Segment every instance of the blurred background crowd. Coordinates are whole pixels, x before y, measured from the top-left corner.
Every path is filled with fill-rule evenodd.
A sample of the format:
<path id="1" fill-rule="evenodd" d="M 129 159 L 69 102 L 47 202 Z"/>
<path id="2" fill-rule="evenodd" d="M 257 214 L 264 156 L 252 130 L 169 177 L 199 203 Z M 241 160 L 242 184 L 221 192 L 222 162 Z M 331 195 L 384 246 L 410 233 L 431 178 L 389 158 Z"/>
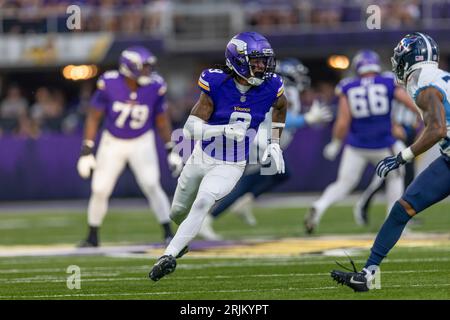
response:
<path id="1" fill-rule="evenodd" d="M 3 31 L 9 33 L 46 32 L 64 29 L 66 9 L 70 4 L 77 4 L 83 7 L 86 13 L 84 17 L 85 27 L 84 32 L 108 31 L 128 34 L 141 33 L 151 33 L 159 30 L 162 18 L 166 11 L 172 10 L 174 6 L 212 1 L 172 0 L 22 0 L 13 1 L 2 0 L 0 4 Z M 238 5 L 245 13 L 247 25 L 265 28 L 279 27 L 287 29 L 302 27 L 332 27 L 351 22 L 358 22 L 365 14 L 363 7 L 369 2 L 365 0 L 227 0 L 223 1 L 213 1 L 221 4 L 230 3 Z M 386 0 L 374 0 L 369 3 L 379 5 L 382 14 L 386 16 L 385 27 L 398 27 L 404 25 L 417 25 L 425 14 L 429 14 L 431 18 L 438 19 L 450 16 L 450 4 L 445 1 L 401 0 L 390 1 Z M 175 22 L 181 22 L 184 18 L 180 15 Z"/>

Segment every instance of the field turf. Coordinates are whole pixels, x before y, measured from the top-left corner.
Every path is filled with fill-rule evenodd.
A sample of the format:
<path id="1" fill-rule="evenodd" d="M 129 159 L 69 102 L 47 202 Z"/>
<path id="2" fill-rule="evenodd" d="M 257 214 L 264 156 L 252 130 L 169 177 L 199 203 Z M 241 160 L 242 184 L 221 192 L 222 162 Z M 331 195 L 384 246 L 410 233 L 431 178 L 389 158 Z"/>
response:
<path id="1" fill-rule="evenodd" d="M 333 252 L 321 247 L 304 254 L 296 253 L 295 246 L 291 253 L 277 255 L 239 254 L 220 256 L 221 248 L 215 248 L 215 255 L 196 255 L 195 250 L 178 261 L 177 271 L 156 283 L 148 280 L 148 273 L 157 255 L 148 252 L 140 253 L 40 256 L 22 256 L 0 257 L 0 299 L 224 299 L 228 300 L 261 299 L 450 299 L 450 203 L 446 202 L 435 206 L 419 216 L 418 223 L 410 226 L 411 233 L 437 235 L 439 239 L 434 243 L 412 242 L 407 245 L 396 247 L 382 265 L 381 289 L 362 294 L 356 294 L 348 288 L 337 285 L 329 276 L 331 270 L 337 268 L 335 260 L 347 264 L 346 256 L 333 256 Z M 215 229 L 227 239 L 237 240 L 256 239 L 260 241 L 281 241 L 286 238 L 321 242 L 324 236 L 336 236 L 340 241 L 364 234 L 369 244 L 384 219 L 384 207 L 376 205 L 371 212 L 372 221 L 370 227 L 359 227 L 354 224 L 350 207 L 332 207 L 323 220 L 317 234 L 307 238 L 301 226 L 306 209 L 278 208 L 256 208 L 257 227 L 248 227 L 234 215 L 225 215 L 215 223 Z M 0 253 L 11 252 L 16 248 L 47 248 L 74 245 L 86 235 L 86 217 L 83 212 L 53 211 L 47 212 L 4 212 L 0 214 Z M 127 212 L 114 210 L 108 214 L 101 232 L 102 246 L 107 247 L 155 243 L 161 240 L 161 232 L 153 216 L 147 212 L 134 210 Z M 66 284 L 68 275 L 67 268 L 71 265 L 79 266 L 81 271 L 81 289 L 68 289 Z M 363 265 L 369 251 L 367 245 L 356 250 L 344 244 L 359 268 Z"/>

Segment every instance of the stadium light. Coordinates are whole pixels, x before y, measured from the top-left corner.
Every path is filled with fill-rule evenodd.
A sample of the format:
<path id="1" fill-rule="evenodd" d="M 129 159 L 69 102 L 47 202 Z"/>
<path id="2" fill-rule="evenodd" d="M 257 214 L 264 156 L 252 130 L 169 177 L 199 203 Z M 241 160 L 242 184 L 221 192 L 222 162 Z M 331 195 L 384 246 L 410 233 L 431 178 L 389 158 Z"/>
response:
<path id="1" fill-rule="evenodd" d="M 344 55 L 333 55 L 328 58 L 327 62 L 330 67 L 334 69 L 340 69 L 344 70 L 348 68 L 350 64 L 349 58 Z"/>
<path id="2" fill-rule="evenodd" d="M 90 79 L 96 76 L 98 72 L 98 68 L 94 65 L 69 65 L 65 67 L 64 67 L 62 72 L 65 79 L 76 81 L 81 80 L 85 80 Z"/>

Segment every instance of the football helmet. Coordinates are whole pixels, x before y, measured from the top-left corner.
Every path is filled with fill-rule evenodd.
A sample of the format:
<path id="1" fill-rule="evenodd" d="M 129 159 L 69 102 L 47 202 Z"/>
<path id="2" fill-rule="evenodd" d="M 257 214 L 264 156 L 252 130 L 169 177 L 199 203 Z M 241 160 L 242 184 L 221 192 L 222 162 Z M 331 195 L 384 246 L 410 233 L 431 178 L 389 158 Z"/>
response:
<path id="1" fill-rule="evenodd" d="M 225 53 L 226 63 L 227 67 L 231 69 L 240 77 L 246 80 L 250 85 L 257 86 L 261 85 L 264 81 L 273 75 L 276 65 L 274 52 L 270 44 L 266 38 L 260 34 L 255 32 L 244 32 L 236 35 L 230 40 L 226 47 Z M 263 65 L 262 69 L 258 70 L 255 64 L 257 63 L 262 63 Z"/>
<path id="2" fill-rule="evenodd" d="M 378 73 L 382 71 L 381 70 L 379 55 L 375 52 L 371 50 L 364 49 L 357 52 L 352 61 L 352 66 L 356 73 L 359 75 L 370 72 L 374 72 Z"/>
<path id="3" fill-rule="evenodd" d="M 408 76 L 414 70 L 426 65 L 438 67 L 439 57 L 439 51 L 437 43 L 429 36 L 425 34 L 416 32 L 404 36 L 394 49 L 394 55 L 391 57 L 392 69 L 399 83 L 405 83 Z"/>
<path id="4" fill-rule="evenodd" d="M 295 58 L 288 58 L 283 60 L 277 61 L 276 68 L 275 72 L 283 77 L 284 84 L 287 86 L 295 86 L 300 92 L 310 87 L 311 82 L 311 78 L 308 76 L 309 70 L 301 61 Z"/>
<path id="5" fill-rule="evenodd" d="M 151 76 L 151 69 L 146 67 L 147 65 L 151 67 L 156 64 L 156 58 L 149 50 L 144 47 L 140 46 L 135 46 L 128 48 L 122 52 L 119 61 L 119 72 L 125 76 L 133 79 L 137 81 L 139 85 L 148 85 L 151 81 L 150 74 Z"/>

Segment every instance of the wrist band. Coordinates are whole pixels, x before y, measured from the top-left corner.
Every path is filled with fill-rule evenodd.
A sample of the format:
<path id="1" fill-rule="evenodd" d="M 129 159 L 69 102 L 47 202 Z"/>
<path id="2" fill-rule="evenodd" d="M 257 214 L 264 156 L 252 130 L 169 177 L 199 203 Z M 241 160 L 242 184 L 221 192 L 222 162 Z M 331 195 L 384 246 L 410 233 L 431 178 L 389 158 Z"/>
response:
<path id="1" fill-rule="evenodd" d="M 404 160 L 408 162 L 412 160 L 415 157 L 410 147 L 407 147 L 409 148 L 403 150 L 402 152 L 401 150 L 401 155 Z"/>
<path id="2" fill-rule="evenodd" d="M 273 121 L 272 126 L 273 129 L 278 128 L 283 128 L 285 127 L 285 123 L 275 122 L 274 123 Z"/>
<path id="3" fill-rule="evenodd" d="M 88 146 L 86 147 L 93 148 L 95 146 L 95 142 L 93 140 L 89 140 L 85 139 L 84 141 L 83 139 L 83 146 Z"/>

